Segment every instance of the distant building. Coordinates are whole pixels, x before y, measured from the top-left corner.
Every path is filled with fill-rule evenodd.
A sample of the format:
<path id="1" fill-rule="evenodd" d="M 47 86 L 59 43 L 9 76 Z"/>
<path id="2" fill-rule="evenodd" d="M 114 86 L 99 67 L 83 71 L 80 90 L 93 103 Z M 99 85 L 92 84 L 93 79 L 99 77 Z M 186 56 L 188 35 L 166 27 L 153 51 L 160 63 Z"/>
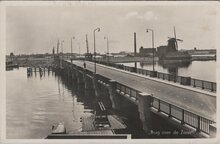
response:
<path id="1" fill-rule="evenodd" d="M 192 50 L 186 50 L 189 54 L 193 55 L 197 55 L 198 53 L 198 55 L 203 54 L 201 55 L 210 54 L 216 54 L 216 49 L 195 49 L 197 50 L 194 49 Z"/>
<path id="2" fill-rule="evenodd" d="M 152 56 L 153 55 L 153 51 L 156 56 L 156 49 L 154 48 L 146 48 L 140 47 L 139 52 L 139 56 L 143 57 Z"/>
<path id="3" fill-rule="evenodd" d="M 167 46 L 160 46 L 158 47 L 157 48 L 157 53 L 159 57 L 165 56 L 168 52 Z"/>

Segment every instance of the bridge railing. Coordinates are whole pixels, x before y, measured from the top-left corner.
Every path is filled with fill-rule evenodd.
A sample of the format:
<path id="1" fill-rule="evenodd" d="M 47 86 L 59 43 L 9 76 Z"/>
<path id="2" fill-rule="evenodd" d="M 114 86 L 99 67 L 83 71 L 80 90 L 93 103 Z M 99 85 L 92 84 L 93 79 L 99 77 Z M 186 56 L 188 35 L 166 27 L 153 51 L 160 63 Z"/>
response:
<path id="1" fill-rule="evenodd" d="M 116 86 L 117 90 L 118 90 L 123 93 L 123 94 L 128 96 L 135 100 L 136 102 L 137 100 L 137 94 L 141 92 L 134 89 L 119 83 L 118 82 Z"/>
<path id="2" fill-rule="evenodd" d="M 196 79 L 189 77 L 180 76 L 164 73 L 160 72 L 156 72 L 156 77 L 159 79 L 161 79 L 174 82 L 180 83 L 182 85 L 190 85 L 194 87 L 197 87 L 202 89 L 209 90 L 213 92 L 216 92 L 216 84 L 215 82 L 211 82 L 202 80 Z M 126 66 L 121 64 L 110 63 L 101 61 L 97 61 L 97 63 L 98 63 L 109 66 L 114 67 L 118 69 L 125 70 L 125 71 L 134 72 L 142 75 L 151 76 L 151 73 L 154 71 L 142 69 L 138 68 L 136 69 L 133 67 Z"/>
<path id="3" fill-rule="evenodd" d="M 173 75 L 159 72 L 157 72 L 157 78 L 170 81 L 177 82 L 181 82 L 178 80 L 178 76 Z"/>
<path id="4" fill-rule="evenodd" d="M 144 75 L 149 76 L 151 71 L 149 70 L 141 69 L 137 68 L 137 73 L 140 74 Z"/>
<path id="5" fill-rule="evenodd" d="M 201 131 L 207 134 L 209 134 L 209 125 L 215 123 L 215 122 L 209 119 L 194 113 L 184 109 L 180 107 L 165 101 L 155 97 L 151 97 L 153 98 L 152 104 L 151 106 L 157 110 L 159 112 L 161 112 L 165 114 L 169 117 L 175 118 L 176 120 L 180 121 L 181 124 L 186 124 L 194 128 L 198 131 Z M 139 91 L 134 89 L 119 83 L 117 83 L 116 87 L 122 94 L 127 95 L 137 101 L 138 99 L 137 95 L 141 92 Z"/>
<path id="6" fill-rule="evenodd" d="M 165 73 L 159 72 L 157 72 L 157 78 L 160 79 L 161 79 L 174 82 L 175 84 L 176 82 L 182 84 L 185 82 L 183 82 L 185 78 L 186 79 L 190 77 L 179 76 Z"/>
<path id="7" fill-rule="evenodd" d="M 216 83 L 202 80 L 191 78 L 191 86 L 195 87 L 199 87 L 203 89 L 207 89 L 212 91 L 216 91 Z"/>
<path id="8" fill-rule="evenodd" d="M 198 131 L 201 131 L 205 133 L 209 134 L 209 125 L 215 123 L 214 121 L 210 120 L 209 119 L 199 115 L 186 110 L 175 105 L 169 103 L 163 100 L 153 97 L 152 107 L 156 109 L 157 109 L 158 112 L 161 112 L 165 114 L 169 117 L 175 118 L 181 122 L 181 124 L 186 124 L 194 128 Z"/>

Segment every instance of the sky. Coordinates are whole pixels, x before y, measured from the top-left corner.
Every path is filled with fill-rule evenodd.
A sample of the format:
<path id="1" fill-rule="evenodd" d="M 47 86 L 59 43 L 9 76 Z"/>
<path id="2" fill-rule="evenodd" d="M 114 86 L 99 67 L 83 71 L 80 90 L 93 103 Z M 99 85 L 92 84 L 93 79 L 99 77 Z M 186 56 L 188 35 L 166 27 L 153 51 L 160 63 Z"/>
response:
<path id="1" fill-rule="evenodd" d="M 173 27 L 175 26 L 177 38 L 184 40 L 178 43 L 180 49 L 192 49 L 195 47 L 198 49 L 215 49 L 216 29 L 216 10 L 214 6 L 173 5 L 123 5 L 123 3 L 118 5 L 86 5 L 82 4 L 76 5 L 54 6 L 8 6 L 6 9 L 6 54 L 12 52 L 16 54 L 52 53 L 52 48 L 58 44 L 56 44 L 58 40 L 64 40 L 63 49 L 64 47 L 64 52 L 71 52 L 71 37 L 76 37 L 73 41 L 73 52 L 79 53 L 79 48 L 81 53 L 86 53 L 86 34 L 88 34 L 89 47 L 89 51 L 93 52 L 94 45 L 93 41 L 93 30 L 99 27 L 102 31 L 96 33 L 96 49 L 98 53 L 106 53 L 107 49 L 107 41 L 103 38 L 108 36 L 109 42 L 109 47 L 110 53 L 124 51 L 134 51 L 134 32 L 136 32 L 137 38 L 137 45 L 138 51 L 141 46 L 150 48 L 152 45 L 152 32 L 146 32 L 147 28 L 154 30 L 155 47 L 167 44 L 168 37 L 174 37 Z"/>

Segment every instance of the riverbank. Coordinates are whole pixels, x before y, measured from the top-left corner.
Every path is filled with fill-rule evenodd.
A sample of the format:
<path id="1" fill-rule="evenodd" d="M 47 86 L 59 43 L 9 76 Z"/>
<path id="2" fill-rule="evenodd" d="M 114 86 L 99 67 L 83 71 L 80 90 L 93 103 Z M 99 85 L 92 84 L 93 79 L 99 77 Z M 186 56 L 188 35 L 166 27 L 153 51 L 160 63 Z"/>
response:
<path id="1" fill-rule="evenodd" d="M 214 55 L 192 55 L 192 61 L 207 61 L 212 60 L 216 61 L 216 56 Z"/>

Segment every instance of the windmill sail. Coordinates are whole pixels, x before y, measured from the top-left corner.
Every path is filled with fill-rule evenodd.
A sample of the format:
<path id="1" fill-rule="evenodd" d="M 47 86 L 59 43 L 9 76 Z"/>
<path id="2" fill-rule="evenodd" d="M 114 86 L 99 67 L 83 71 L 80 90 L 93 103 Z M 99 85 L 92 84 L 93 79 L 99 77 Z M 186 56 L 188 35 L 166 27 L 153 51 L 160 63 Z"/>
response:
<path id="1" fill-rule="evenodd" d="M 176 48 L 178 51 L 178 45 L 176 37 L 175 25 L 174 27 L 174 36 L 175 38 Z"/>

